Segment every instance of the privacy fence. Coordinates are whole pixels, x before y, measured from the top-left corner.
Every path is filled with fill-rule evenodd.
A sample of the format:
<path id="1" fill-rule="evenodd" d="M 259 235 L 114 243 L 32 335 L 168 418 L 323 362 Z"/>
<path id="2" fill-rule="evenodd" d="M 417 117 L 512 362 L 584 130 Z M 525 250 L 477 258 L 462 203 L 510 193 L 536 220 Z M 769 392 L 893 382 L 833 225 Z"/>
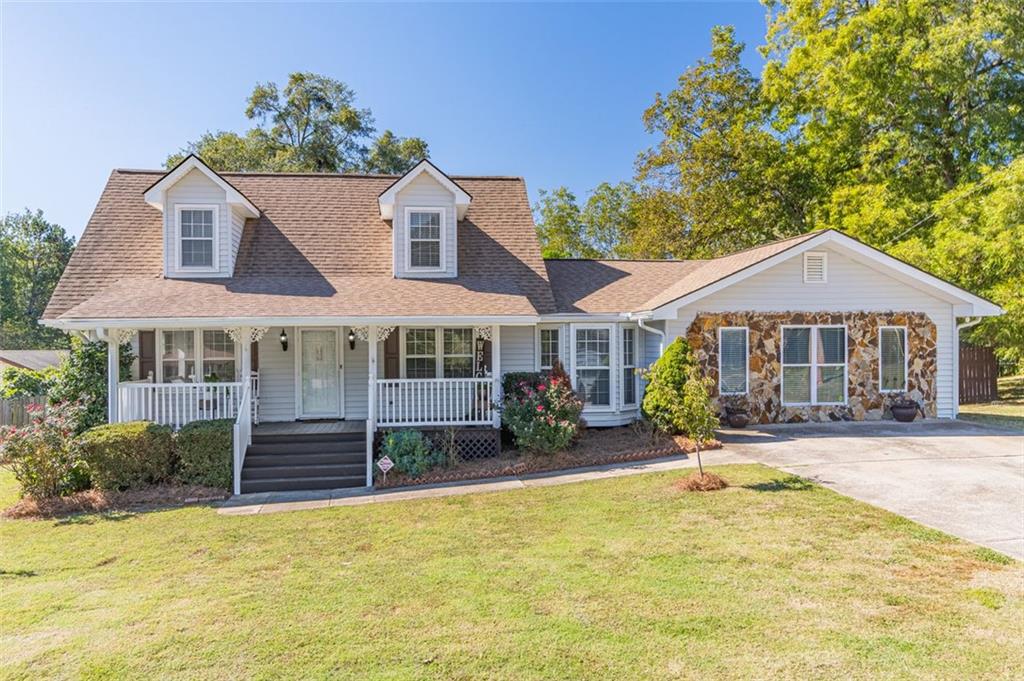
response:
<path id="1" fill-rule="evenodd" d="M 965 346 L 960 348 L 959 368 L 959 400 L 961 404 L 988 402 L 998 399 L 997 386 L 997 379 L 999 371 L 998 362 L 992 348 L 986 347 L 971 347 Z"/>
<path id="2" fill-rule="evenodd" d="M 45 405 L 47 400 L 45 395 L 38 396 L 10 398 L 4 399 L 0 399 L 0 426 L 5 425 L 21 426 L 29 422 L 30 418 L 30 414 L 27 407 L 34 404 Z"/>

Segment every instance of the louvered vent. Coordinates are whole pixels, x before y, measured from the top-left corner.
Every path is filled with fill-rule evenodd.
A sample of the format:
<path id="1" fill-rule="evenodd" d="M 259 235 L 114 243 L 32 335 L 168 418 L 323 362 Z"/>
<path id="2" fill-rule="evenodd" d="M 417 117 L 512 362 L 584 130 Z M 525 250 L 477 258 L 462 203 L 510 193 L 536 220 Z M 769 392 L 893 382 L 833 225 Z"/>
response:
<path id="1" fill-rule="evenodd" d="M 803 279 L 805 283 L 825 283 L 827 280 L 827 254 L 819 252 L 808 252 L 804 254 L 804 268 Z"/>

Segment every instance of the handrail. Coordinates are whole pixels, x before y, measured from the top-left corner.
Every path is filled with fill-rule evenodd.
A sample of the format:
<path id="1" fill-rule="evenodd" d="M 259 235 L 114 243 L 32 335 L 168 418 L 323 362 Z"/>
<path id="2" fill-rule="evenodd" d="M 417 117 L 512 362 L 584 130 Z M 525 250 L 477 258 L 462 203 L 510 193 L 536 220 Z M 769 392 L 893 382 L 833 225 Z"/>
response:
<path id="1" fill-rule="evenodd" d="M 240 382 L 224 383 L 173 383 L 125 382 L 118 385 L 118 420 L 122 422 L 140 420 L 152 421 L 164 425 L 169 425 L 176 429 L 192 421 L 235 418 L 244 384 Z"/>
<path id="2" fill-rule="evenodd" d="M 396 379 L 378 379 L 376 383 L 376 423 L 380 426 L 419 426 L 492 425 L 494 421 L 493 388 L 493 378 L 474 378 Z"/>
<path id="3" fill-rule="evenodd" d="M 247 383 L 243 388 L 233 428 L 233 492 L 236 496 L 241 493 L 241 474 L 247 449 L 252 441 L 252 421 L 251 402 L 252 390 L 251 383 Z"/>

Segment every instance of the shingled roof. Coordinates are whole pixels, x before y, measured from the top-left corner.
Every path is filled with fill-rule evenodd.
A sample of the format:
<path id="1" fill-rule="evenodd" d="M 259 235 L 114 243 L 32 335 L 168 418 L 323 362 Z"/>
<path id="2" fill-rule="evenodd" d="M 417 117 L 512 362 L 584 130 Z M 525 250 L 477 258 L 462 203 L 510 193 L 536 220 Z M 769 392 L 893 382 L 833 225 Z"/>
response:
<path id="1" fill-rule="evenodd" d="M 162 214 L 143 200 L 143 191 L 164 175 L 161 171 L 114 170 L 85 231 L 44 314 L 44 319 L 172 318 L 177 317 L 538 315 L 556 311 L 536 236 L 524 182 L 521 178 L 460 176 L 452 178 L 473 195 L 473 204 L 458 225 L 458 278 L 419 280 L 392 277 L 391 225 L 380 218 L 377 196 L 397 179 L 391 175 L 363 175 L 222 173 L 223 177 L 261 209 L 260 218 L 246 220 L 233 277 L 224 279 L 164 279 L 163 274 Z"/>

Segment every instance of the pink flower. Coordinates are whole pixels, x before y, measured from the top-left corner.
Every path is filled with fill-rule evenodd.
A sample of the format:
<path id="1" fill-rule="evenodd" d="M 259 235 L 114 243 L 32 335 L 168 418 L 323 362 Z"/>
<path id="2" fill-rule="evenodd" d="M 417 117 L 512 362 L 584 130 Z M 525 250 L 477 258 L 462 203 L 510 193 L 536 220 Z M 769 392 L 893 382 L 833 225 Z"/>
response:
<path id="1" fill-rule="evenodd" d="M 538 412 L 543 412 L 544 410 L 544 409 L 543 405 L 537 405 L 536 409 L 537 409 Z"/>
<path id="2" fill-rule="evenodd" d="M 25 410 L 30 413 L 42 410 L 43 406 L 38 403 L 31 403 L 25 406 Z"/>
<path id="3" fill-rule="evenodd" d="M 544 384 L 540 384 L 537 386 L 537 390 L 542 392 L 546 390 L 546 386 Z"/>

